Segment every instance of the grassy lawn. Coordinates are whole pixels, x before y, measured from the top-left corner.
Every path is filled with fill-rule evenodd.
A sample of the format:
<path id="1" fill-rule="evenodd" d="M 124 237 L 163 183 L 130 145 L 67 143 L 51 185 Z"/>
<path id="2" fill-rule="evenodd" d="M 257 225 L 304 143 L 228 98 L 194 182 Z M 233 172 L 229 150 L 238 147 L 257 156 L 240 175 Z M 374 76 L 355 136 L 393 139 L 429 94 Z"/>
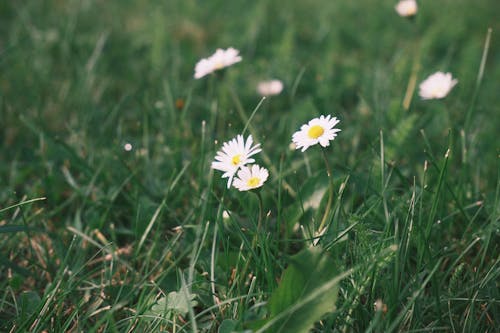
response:
<path id="1" fill-rule="evenodd" d="M 421 0 L 415 18 L 399 17 L 393 0 L 228 1 L 164 0 L 29 0 L 0 1 L 0 332 L 497 332 L 500 325 L 500 238 L 500 44 L 500 6 L 497 0 Z M 270 174 L 262 186 L 249 192 L 227 187 L 228 179 L 211 165 L 224 143 L 241 134 L 246 139 L 251 135 L 262 151 L 250 157 Z M 327 147 L 316 144 L 303 151 L 292 144 L 292 136 L 312 119 L 324 115 L 338 118 L 340 131 Z M 198 61 L 230 46 L 240 51 L 241 61 L 198 79 L 193 78 Z M 438 70 L 450 74 L 459 82 L 441 99 L 422 99 L 419 84 Z M 255 89 L 259 81 L 281 79 L 283 92 L 263 99 Z"/>

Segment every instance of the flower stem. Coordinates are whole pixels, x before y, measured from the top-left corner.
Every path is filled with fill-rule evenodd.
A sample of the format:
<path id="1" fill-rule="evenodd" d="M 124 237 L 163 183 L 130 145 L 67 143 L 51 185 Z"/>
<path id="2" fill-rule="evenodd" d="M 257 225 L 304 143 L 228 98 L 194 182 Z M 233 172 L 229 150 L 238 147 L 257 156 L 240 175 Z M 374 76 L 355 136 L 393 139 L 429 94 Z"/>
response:
<path id="1" fill-rule="evenodd" d="M 251 257 L 254 249 L 256 248 L 259 236 L 259 233 L 261 229 L 263 214 L 263 202 L 261 194 L 259 189 L 256 191 L 251 191 L 257 195 L 259 204 L 259 212 L 257 226 L 255 233 L 252 240 L 251 247 L 250 255 L 246 261 L 242 271 L 241 270 L 242 283 L 243 283 L 251 261 Z"/>
<path id="2" fill-rule="evenodd" d="M 258 232 L 261 228 L 262 221 L 263 217 L 263 202 L 261 194 L 259 189 L 258 191 L 255 192 L 258 198 L 259 206 L 259 212 L 258 219 L 257 230 Z"/>
<path id="3" fill-rule="evenodd" d="M 321 235 L 326 222 L 330 213 L 331 208 L 333 200 L 333 189 L 334 185 L 332 173 L 330 165 L 328 161 L 328 160 L 325 149 L 322 148 L 322 153 L 324 161 L 326 166 L 328 178 L 329 178 L 328 199 L 325 209 L 324 215 L 323 216 L 319 227 L 317 232 L 320 236 Z"/>

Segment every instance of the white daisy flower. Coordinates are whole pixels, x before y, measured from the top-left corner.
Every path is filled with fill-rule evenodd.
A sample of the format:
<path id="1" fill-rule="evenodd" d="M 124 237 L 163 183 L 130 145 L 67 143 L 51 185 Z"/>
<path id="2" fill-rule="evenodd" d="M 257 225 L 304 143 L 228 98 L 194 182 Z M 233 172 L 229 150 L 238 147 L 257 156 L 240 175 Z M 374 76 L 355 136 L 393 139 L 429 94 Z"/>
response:
<path id="1" fill-rule="evenodd" d="M 404 17 L 408 17 L 415 16 L 417 13 L 418 8 L 417 4 L 415 0 L 401 0 L 396 4 L 395 9 L 400 16 Z"/>
<path id="2" fill-rule="evenodd" d="M 450 91 L 458 82 L 458 80 L 452 78 L 452 74 L 450 73 L 436 72 L 423 81 L 419 86 L 419 94 L 422 99 L 437 99 L 444 98 Z"/>
<path id="3" fill-rule="evenodd" d="M 194 78 L 197 79 L 201 78 L 215 71 L 232 65 L 242 60 L 242 57 L 238 55 L 239 51 L 231 47 L 225 50 L 219 48 L 213 55 L 207 58 L 203 58 L 196 64 Z"/>
<path id="4" fill-rule="evenodd" d="M 229 178 L 227 186 L 229 189 L 233 178 L 238 169 L 246 164 L 255 162 L 255 160 L 249 157 L 261 151 L 260 144 L 253 145 L 253 139 L 251 135 L 247 138 L 246 143 L 242 135 L 238 135 L 236 138 L 224 143 L 222 148 L 216 153 L 215 160 L 211 165 L 212 168 L 224 172 L 221 178 Z"/>
<path id="5" fill-rule="evenodd" d="M 282 92 L 283 88 L 283 84 L 282 81 L 274 79 L 275 80 L 264 81 L 260 82 L 257 86 L 257 92 L 262 96 L 269 96 L 278 95 Z"/>
<path id="6" fill-rule="evenodd" d="M 240 191 L 246 191 L 258 188 L 262 186 L 267 179 L 269 175 L 268 170 L 258 165 L 252 165 L 250 166 L 243 166 L 238 172 L 237 178 L 234 179 L 233 186 L 237 188 Z"/>
<path id="7" fill-rule="evenodd" d="M 314 118 L 307 123 L 301 126 L 300 131 L 294 132 L 292 139 L 296 149 L 302 148 L 302 153 L 309 147 L 318 143 L 323 147 L 329 146 L 329 141 L 333 140 L 337 136 L 337 132 L 341 131 L 340 129 L 334 128 L 340 121 L 335 117 L 331 118 L 330 114 L 326 117 L 322 115 L 318 118 Z"/>

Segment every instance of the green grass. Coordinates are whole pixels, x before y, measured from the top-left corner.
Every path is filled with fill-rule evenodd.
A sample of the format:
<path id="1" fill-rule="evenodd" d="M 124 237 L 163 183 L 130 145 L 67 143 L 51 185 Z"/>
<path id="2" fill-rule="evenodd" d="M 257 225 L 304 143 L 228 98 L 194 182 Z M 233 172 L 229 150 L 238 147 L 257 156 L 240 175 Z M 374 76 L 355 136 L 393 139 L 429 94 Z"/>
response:
<path id="1" fill-rule="evenodd" d="M 498 42 L 500 7 L 495 0 L 419 1 L 419 12 L 414 22 L 397 16 L 393 7 L 396 1 L 240 1 L 161 1 L 30 0 L 0 2 L 0 331 L 10 332 L 228 332 L 235 331 L 302 332 L 313 326 L 313 332 L 497 332 L 500 318 L 499 272 L 500 166 L 498 78 L 500 74 Z M 209 166 L 221 144 L 245 130 L 263 145 L 255 160 L 270 170 L 270 178 L 261 189 L 262 215 L 256 193 L 226 189 L 226 181 Z M 339 117 L 342 131 L 324 152 L 333 171 L 333 202 L 326 221 L 327 228 L 316 247 L 310 245 L 328 205 L 328 180 L 321 150 L 313 146 L 304 153 L 289 149 L 292 134 L 304 123 L 322 113 Z M 238 48 L 244 60 L 219 74 L 194 81 L 194 64 L 220 47 Z M 418 96 L 418 83 L 438 70 L 452 73 L 460 82 L 445 99 L 422 101 Z M 254 88 L 259 80 L 277 77 L 285 83 L 283 94 L 261 101 Z M 492 31 L 489 48 L 484 48 L 489 27 Z M 124 151 L 124 143 L 132 143 L 132 152 Z M 417 88 L 406 92 L 413 79 Z"/>

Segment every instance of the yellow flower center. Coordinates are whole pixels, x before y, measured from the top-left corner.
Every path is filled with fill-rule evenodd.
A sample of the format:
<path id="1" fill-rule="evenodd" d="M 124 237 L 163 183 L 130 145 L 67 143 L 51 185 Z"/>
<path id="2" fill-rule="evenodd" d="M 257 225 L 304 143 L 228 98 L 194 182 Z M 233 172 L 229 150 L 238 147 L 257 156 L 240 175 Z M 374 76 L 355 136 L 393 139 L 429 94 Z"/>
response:
<path id="1" fill-rule="evenodd" d="M 215 70 L 219 70 L 223 68 L 224 68 L 224 63 L 221 61 L 214 63 L 214 68 Z"/>
<path id="2" fill-rule="evenodd" d="M 247 181 L 247 185 L 249 188 L 253 188 L 259 185 L 260 181 L 261 180 L 257 177 L 252 177 Z"/>
<path id="3" fill-rule="evenodd" d="M 313 127 L 312 125 L 308 131 L 308 136 L 313 139 L 316 139 L 320 137 L 324 132 L 324 128 L 319 125 L 314 125 Z"/>
<path id="4" fill-rule="evenodd" d="M 241 155 L 240 154 L 236 154 L 238 155 L 233 156 L 231 162 L 234 166 L 238 165 L 240 163 L 241 159 Z"/>

